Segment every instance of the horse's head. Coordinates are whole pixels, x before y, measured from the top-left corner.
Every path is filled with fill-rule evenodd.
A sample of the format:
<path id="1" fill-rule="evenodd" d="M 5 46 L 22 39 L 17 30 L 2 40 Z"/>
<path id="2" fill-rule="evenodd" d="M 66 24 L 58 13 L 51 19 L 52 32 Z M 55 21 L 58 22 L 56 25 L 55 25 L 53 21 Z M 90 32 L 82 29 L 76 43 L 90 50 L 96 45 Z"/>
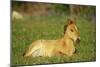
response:
<path id="1" fill-rule="evenodd" d="M 75 42 L 79 43 L 80 41 L 80 34 L 78 29 L 74 21 L 70 20 L 69 21 L 67 25 L 65 25 L 64 30 L 64 34 L 68 36 L 66 37 L 68 37 L 74 41 Z"/>

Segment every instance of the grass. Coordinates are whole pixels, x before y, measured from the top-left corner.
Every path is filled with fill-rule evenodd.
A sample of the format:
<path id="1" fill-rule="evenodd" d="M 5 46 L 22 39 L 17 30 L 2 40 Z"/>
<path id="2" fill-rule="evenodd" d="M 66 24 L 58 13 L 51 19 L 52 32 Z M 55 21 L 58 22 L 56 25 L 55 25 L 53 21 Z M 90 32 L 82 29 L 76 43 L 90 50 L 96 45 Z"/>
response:
<path id="1" fill-rule="evenodd" d="M 34 41 L 40 39 L 57 39 L 62 37 L 63 35 L 63 30 L 64 26 L 67 22 L 66 23 L 67 17 L 65 16 L 33 16 L 31 17 L 27 17 L 21 20 L 12 20 L 12 37 L 11 52 L 12 52 L 11 57 L 11 61 L 12 65 L 28 65 L 45 64 L 62 63 L 76 62 L 89 61 L 95 61 L 96 59 L 96 28 L 95 30 L 96 23 L 94 22 L 92 22 L 83 18 L 79 18 L 76 23 L 80 30 L 81 37 L 81 41 L 80 44 L 77 44 L 75 45 L 77 50 L 76 54 L 75 54 L 71 57 L 63 56 L 47 57 L 38 57 L 32 58 L 34 57 L 27 58 L 23 58 L 22 54 L 23 54 L 28 45 L 29 45 Z"/>

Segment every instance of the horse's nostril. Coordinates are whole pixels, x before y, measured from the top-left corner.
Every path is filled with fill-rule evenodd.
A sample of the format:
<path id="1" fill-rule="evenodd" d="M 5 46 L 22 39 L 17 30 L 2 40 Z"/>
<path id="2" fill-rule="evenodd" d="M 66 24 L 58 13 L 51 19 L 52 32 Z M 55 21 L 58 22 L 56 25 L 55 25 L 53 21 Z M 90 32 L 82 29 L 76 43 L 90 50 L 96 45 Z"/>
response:
<path id="1" fill-rule="evenodd" d="M 80 41 L 80 38 L 77 38 L 77 43 L 81 42 Z"/>

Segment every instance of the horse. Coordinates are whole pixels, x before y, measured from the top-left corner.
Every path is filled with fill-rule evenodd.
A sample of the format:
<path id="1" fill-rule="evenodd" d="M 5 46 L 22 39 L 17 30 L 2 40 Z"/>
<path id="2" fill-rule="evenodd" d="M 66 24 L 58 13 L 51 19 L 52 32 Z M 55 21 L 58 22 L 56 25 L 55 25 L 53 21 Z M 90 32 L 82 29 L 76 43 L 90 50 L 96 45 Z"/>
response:
<path id="1" fill-rule="evenodd" d="M 78 27 L 77 27 L 75 22 L 71 20 L 67 21 L 69 22 L 64 26 L 64 36 L 62 38 L 54 40 L 45 40 L 43 39 L 34 41 L 32 44 L 30 44 L 28 48 L 23 55 L 24 57 L 28 57 L 32 56 L 33 57 L 37 57 L 41 56 L 42 57 L 47 57 L 45 56 L 49 57 L 56 56 L 60 54 L 63 55 L 72 56 L 74 54 L 75 50 L 76 50 L 74 45 L 75 43 L 79 43 L 80 41 L 80 33 L 78 29 Z"/>

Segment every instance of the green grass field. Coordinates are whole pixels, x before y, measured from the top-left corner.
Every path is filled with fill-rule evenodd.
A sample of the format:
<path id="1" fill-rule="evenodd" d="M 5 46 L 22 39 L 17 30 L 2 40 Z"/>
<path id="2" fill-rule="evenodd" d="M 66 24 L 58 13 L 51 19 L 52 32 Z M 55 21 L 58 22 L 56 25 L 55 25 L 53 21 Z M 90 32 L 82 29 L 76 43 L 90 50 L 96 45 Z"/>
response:
<path id="1" fill-rule="evenodd" d="M 25 17 L 24 19 L 20 20 L 12 20 L 11 25 L 12 23 L 12 37 L 11 52 L 12 52 L 11 55 L 11 61 L 12 65 L 33 65 L 40 64 L 44 64 L 63 63 L 76 62 L 89 61 L 95 61 L 96 59 L 96 26 L 95 28 L 96 24 L 97 23 L 81 18 L 79 18 L 76 23 L 80 31 L 81 40 L 80 44 L 77 44 L 75 45 L 77 50 L 76 55 L 75 53 L 72 57 L 68 57 L 64 55 L 64 56 L 47 57 L 34 57 L 36 58 L 31 57 L 25 58 L 22 56 L 25 50 L 27 49 L 28 45 L 29 45 L 34 41 L 40 39 L 57 39 L 62 37 L 63 35 L 63 33 L 64 29 L 63 31 L 64 26 L 67 22 L 65 21 L 67 21 L 67 17 L 65 16 L 32 16 L 30 17 Z"/>

